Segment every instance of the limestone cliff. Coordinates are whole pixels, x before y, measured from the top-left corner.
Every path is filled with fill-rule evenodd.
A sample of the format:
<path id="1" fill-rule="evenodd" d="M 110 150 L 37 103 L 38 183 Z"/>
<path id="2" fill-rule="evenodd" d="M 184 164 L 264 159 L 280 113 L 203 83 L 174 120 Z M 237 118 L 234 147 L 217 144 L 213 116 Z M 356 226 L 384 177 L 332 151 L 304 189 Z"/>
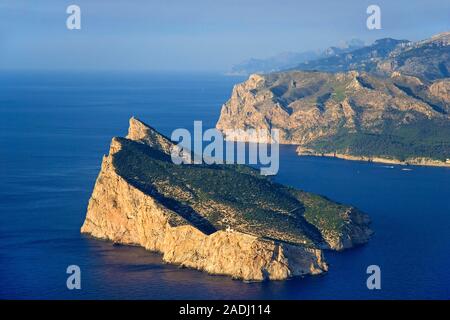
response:
<path id="1" fill-rule="evenodd" d="M 324 273 L 328 267 L 322 255 L 322 248 L 341 250 L 367 241 L 371 233 L 368 227 L 368 217 L 351 207 L 333 203 L 327 199 L 276 184 L 247 167 L 225 165 L 221 166 L 194 165 L 190 166 L 176 165 L 171 162 L 168 153 L 172 145 L 168 139 L 136 119 L 132 118 L 127 138 L 113 138 L 109 154 L 105 156 L 89 203 L 86 218 L 80 232 L 100 238 L 128 245 L 139 245 L 149 250 L 162 253 L 164 261 L 216 274 L 228 275 L 242 280 L 280 280 L 294 276 Z M 241 198 L 237 198 L 234 193 L 237 188 Z"/>
<path id="2" fill-rule="evenodd" d="M 444 165 L 450 156 L 450 110 L 449 79 L 443 79 L 427 82 L 416 77 L 394 72 L 388 77 L 376 76 L 365 72 L 351 71 L 343 73 L 335 73 L 291 71 L 260 75 L 251 75 L 247 81 L 235 86 L 230 99 L 223 106 L 216 127 L 223 132 L 250 129 L 270 130 L 275 128 L 280 130 L 280 143 L 296 144 L 320 154 L 327 153 L 335 153 L 353 156 L 375 157 L 403 161 L 414 159 L 426 159 L 425 163 L 439 162 Z M 240 139 L 252 139 L 240 133 Z"/>

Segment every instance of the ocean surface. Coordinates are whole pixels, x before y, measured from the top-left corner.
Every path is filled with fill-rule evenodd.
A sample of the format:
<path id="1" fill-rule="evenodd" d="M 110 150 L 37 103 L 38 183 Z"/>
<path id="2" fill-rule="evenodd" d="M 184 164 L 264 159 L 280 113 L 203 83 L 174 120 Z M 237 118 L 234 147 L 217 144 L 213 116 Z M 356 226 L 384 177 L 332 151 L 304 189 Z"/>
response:
<path id="1" fill-rule="evenodd" d="M 102 155 L 107 153 L 112 136 L 125 136 L 129 118 L 134 115 L 168 135 L 176 128 L 192 128 L 194 120 L 202 120 L 205 128 L 214 127 L 222 104 L 229 98 L 233 85 L 244 79 L 210 74 L 90 73 L 1 73 L 0 81 L 0 299 L 21 298 L 56 299 L 345 299 L 450 299 L 450 168 L 413 167 L 408 171 L 399 166 L 389 166 L 333 159 L 296 156 L 292 146 L 281 146 L 280 170 L 275 180 L 306 190 L 322 194 L 334 200 L 357 206 L 372 217 L 375 234 L 369 244 L 340 253 L 325 252 L 331 270 L 325 275 L 274 282 L 246 283 L 162 263 L 161 256 L 136 247 L 116 246 L 109 242 L 92 239 L 79 233 L 86 211 L 87 203 L 100 167 Z M 66 287 L 66 267 L 74 264 L 80 266 L 82 289 L 70 291 Z M 381 290 L 368 290 L 366 286 L 366 267 L 374 264 L 381 267 Z"/>

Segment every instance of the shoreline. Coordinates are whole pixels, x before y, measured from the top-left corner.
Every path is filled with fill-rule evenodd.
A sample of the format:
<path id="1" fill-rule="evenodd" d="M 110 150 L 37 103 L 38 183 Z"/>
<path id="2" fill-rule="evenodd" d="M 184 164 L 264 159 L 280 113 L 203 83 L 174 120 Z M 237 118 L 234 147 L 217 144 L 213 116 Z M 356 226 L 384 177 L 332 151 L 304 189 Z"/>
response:
<path id="1" fill-rule="evenodd" d="M 396 159 L 384 158 L 379 156 L 375 157 L 363 156 L 358 156 L 340 153 L 331 152 L 327 153 L 319 153 L 311 149 L 303 147 L 300 145 L 284 141 L 279 143 L 279 145 L 287 145 L 296 146 L 296 154 L 299 156 L 309 156 L 322 157 L 335 158 L 352 161 L 359 161 L 406 166 L 418 166 L 439 167 L 450 168 L 450 158 L 446 162 L 429 158 L 423 157 L 410 158 L 405 161 L 403 161 Z M 229 136 L 225 135 L 225 140 L 236 142 L 255 143 L 266 143 L 268 141 L 246 136 Z M 216 127 L 216 129 L 223 134 L 224 130 Z"/>
<path id="2" fill-rule="evenodd" d="M 443 167 L 450 168 L 450 162 L 444 162 L 427 158 L 413 158 L 403 161 L 396 159 L 392 159 L 380 157 L 355 156 L 353 155 L 337 153 L 319 153 L 315 152 L 307 151 L 300 147 L 296 149 L 297 156 L 308 156 L 321 157 L 334 158 L 351 161 L 359 161 L 386 164 L 406 166 L 420 166 L 439 167 Z"/>

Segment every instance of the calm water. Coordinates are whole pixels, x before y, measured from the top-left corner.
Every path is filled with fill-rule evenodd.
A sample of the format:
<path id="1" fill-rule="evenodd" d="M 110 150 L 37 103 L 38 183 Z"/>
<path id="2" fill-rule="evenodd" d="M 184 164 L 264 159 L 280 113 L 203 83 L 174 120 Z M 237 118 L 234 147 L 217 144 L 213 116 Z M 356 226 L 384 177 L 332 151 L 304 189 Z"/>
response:
<path id="1" fill-rule="evenodd" d="M 179 127 L 191 128 L 193 120 L 203 120 L 204 127 L 214 127 L 222 104 L 229 97 L 233 84 L 243 79 L 210 75 L 156 74 L 11 74 L 0 74 L 0 298 L 129 298 L 138 299 L 221 298 L 247 299 L 402 298 L 450 298 L 450 169 L 414 167 L 411 172 L 375 164 L 295 156 L 294 147 L 281 148 L 281 167 L 277 180 L 306 190 L 323 194 L 335 200 L 357 206 L 371 215 L 376 234 L 368 245 L 341 253 L 326 253 L 331 270 L 324 276 L 278 282 L 246 283 L 162 264 L 160 256 L 138 248 L 114 246 L 110 243 L 91 239 L 79 234 L 89 197 L 100 166 L 102 154 L 106 153 L 112 136 L 126 134 L 128 118 L 134 114 L 166 134 Z M 82 271 L 82 291 L 68 291 L 65 286 L 67 265 L 78 264 Z M 382 272 L 382 290 L 370 291 L 365 287 L 367 265 L 378 264 Z"/>

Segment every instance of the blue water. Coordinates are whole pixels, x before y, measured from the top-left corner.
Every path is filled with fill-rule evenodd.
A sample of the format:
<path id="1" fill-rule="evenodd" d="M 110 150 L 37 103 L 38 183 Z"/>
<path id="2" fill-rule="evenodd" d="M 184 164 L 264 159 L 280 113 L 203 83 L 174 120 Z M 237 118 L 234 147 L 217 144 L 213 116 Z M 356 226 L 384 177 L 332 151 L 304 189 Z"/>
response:
<path id="1" fill-rule="evenodd" d="M 134 114 L 166 134 L 179 127 L 191 128 L 194 120 L 203 120 L 204 127 L 213 127 L 218 117 L 221 104 L 228 99 L 233 85 L 243 78 L 203 74 L 117 74 L 3 73 L 0 79 L 0 298 L 84 298 L 179 299 L 183 298 L 284 299 L 390 299 L 401 298 L 450 299 L 450 169 L 415 167 L 411 172 L 379 165 L 331 159 L 296 156 L 292 146 L 281 147 L 281 168 L 276 180 L 307 190 L 323 194 L 334 200 L 354 205 L 370 214 L 376 234 L 368 245 L 340 253 L 326 252 L 331 269 L 326 275 L 278 282 L 246 283 L 163 264 L 159 255 L 138 248 L 119 246 L 80 235 L 79 230 L 84 219 L 87 203 L 100 166 L 102 155 L 107 152 L 112 135 L 126 135 L 127 119 Z M 66 267 L 72 264 L 79 265 L 82 271 L 82 290 L 66 290 Z M 366 267 L 372 264 L 381 266 L 382 290 L 372 291 L 366 288 Z"/>

